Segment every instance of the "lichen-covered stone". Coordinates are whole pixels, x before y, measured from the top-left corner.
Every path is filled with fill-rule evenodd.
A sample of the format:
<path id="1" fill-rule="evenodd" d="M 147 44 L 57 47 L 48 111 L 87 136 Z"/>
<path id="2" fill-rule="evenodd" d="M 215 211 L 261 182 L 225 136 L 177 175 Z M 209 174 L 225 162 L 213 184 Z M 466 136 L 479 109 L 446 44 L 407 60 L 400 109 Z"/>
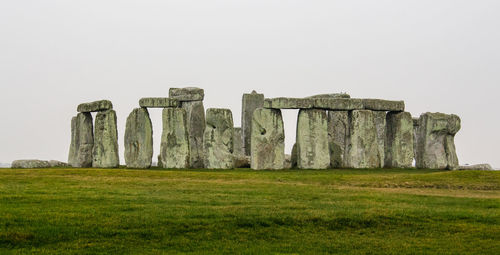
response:
<path id="1" fill-rule="evenodd" d="M 330 155 L 330 162 L 332 168 L 341 168 L 346 166 L 344 159 L 345 149 L 349 126 L 348 111 L 328 111 L 328 136 Z"/>
<path id="2" fill-rule="evenodd" d="M 243 147 L 245 151 L 245 155 L 250 155 L 251 151 L 251 144 L 250 146 L 252 131 L 252 120 L 254 111 L 258 108 L 263 107 L 264 101 L 264 94 L 257 93 L 256 91 L 252 91 L 252 93 L 248 94 L 243 94 L 242 99 L 242 113 L 241 117 L 242 133 L 244 141 Z"/>
<path id="3" fill-rule="evenodd" d="M 363 99 L 363 103 L 364 109 L 378 111 L 404 111 L 405 107 L 404 101 L 394 101 L 378 99 Z"/>
<path id="4" fill-rule="evenodd" d="M 11 167 L 12 168 L 47 168 L 51 167 L 49 162 L 44 160 L 28 159 L 26 160 L 16 160 L 12 162 Z"/>
<path id="5" fill-rule="evenodd" d="M 385 167 L 392 168 L 408 168 L 412 166 L 414 154 L 414 139 L 413 141 L 414 132 L 413 121 L 410 113 L 406 112 L 389 112 L 387 115 L 386 150 L 385 157 Z"/>
<path id="6" fill-rule="evenodd" d="M 153 133 L 151 120 L 147 109 L 143 108 L 135 108 L 130 114 L 127 119 L 124 139 L 125 151 L 125 160 L 127 168 L 147 168 L 151 167 L 153 154 Z"/>
<path id="7" fill-rule="evenodd" d="M 188 101 L 181 103 L 181 107 L 186 111 L 186 116 L 188 132 L 189 142 L 189 152 L 190 156 L 189 163 L 189 167 L 194 168 L 204 168 L 204 162 L 203 139 L 206 124 L 205 117 L 205 112 L 204 107 L 202 101 Z"/>
<path id="8" fill-rule="evenodd" d="M 416 164 L 417 168 L 440 169 L 458 169 L 459 166 L 454 143 L 454 136 L 460 129 L 460 119 L 458 116 L 451 114 L 451 115 L 440 113 L 425 113 L 420 116 L 419 120 L 417 152 Z"/>
<path id="9" fill-rule="evenodd" d="M 140 107 L 147 108 L 161 108 L 178 107 L 180 104 L 178 100 L 170 98 L 152 97 L 148 97 L 150 98 L 140 98 L 139 103 Z"/>
<path id="10" fill-rule="evenodd" d="M 250 141 L 251 151 L 251 168 L 256 170 L 269 169 L 283 169 L 284 165 L 284 128 L 281 111 L 276 109 L 270 109 L 258 108 L 253 112 L 251 143 Z"/>
<path id="11" fill-rule="evenodd" d="M 484 170 L 486 171 L 493 170 L 493 169 L 490 164 L 485 163 L 483 164 L 469 165 L 459 166 L 459 170 Z"/>
<path id="12" fill-rule="evenodd" d="M 413 122 L 413 137 L 414 141 L 413 146 L 414 156 L 414 160 L 416 160 L 417 156 L 417 152 L 418 136 L 419 118 L 412 118 Z"/>
<path id="13" fill-rule="evenodd" d="M 384 111 L 374 111 L 373 114 L 377 133 L 378 153 L 379 153 L 380 167 L 384 166 L 385 157 L 386 137 L 386 117 L 387 113 Z"/>
<path id="14" fill-rule="evenodd" d="M 163 130 L 161 139 L 160 152 L 161 167 L 166 168 L 174 168 L 181 169 L 189 167 L 190 152 L 189 149 L 189 140 L 187 122 L 187 115 L 185 109 L 181 108 L 164 108 L 162 114 L 163 126 Z"/>
<path id="15" fill-rule="evenodd" d="M 333 93 L 331 94 L 320 94 L 307 97 L 308 98 L 351 98 L 349 94 L 345 93 Z"/>
<path id="16" fill-rule="evenodd" d="M 93 125 L 92 117 L 90 113 L 78 113 L 77 116 L 73 117 L 71 121 L 71 141 L 68 159 L 68 164 L 74 167 L 92 167 L 93 150 L 94 144 Z"/>
<path id="17" fill-rule="evenodd" d="M 51 168 L 52 167 L 68 167 L 68 164 L 67 163 L 55 160 L 49 160 L 48 162 Z"/>
<path id="18" fill-rule="evenodd" d="M 113 110 L 108 110 L 97 113 L 95 121 L 95 129 L 94 138 L 93 157 L 92 166 L 98 168 L 114 168 L 119 166 L 118 142 L 117 121 L 116 112 Z"/>
<path id="19" fill-rule="evenodd" d="M 233 155 L 234 165 L 235 168 L 249 168 L 250 166 L 250 156 L 247 156 L 243 154 L 238 154 L 240 155 Z"/>
<path id="20" fill-rule="evenodd" d="M 157 167 L 159 168 L 163 168 L 162 159 L 161 158 L 161 154 L 158 154 L 157 159 Z"/>
<path id="21" fill-rule="evenodd" d="M 192 87 L 187 87 L 183 88 L 170 88 L 169 93 L 169 97 L 181 101 L 202 101 L 204 98 L 204 90 L 200 88 Z"/>
<path id="22" fill-rule="evenodd" d="M 326 111 L 317 109 L 301 109 L 298 114 L 296 142 L 297 144 L 297 166 L 301 169 L 327 169 L 330 165 L 330 159 L 327 124 L 327 116 Z"/>
<path id="23" fill-rule="evenodd" d="M 330 110 L 348 110 L 363 109 L 363 104 L 361 99 L 341 98 L 327 98 L 323 97 L 315 98 L 279 98 L 265 99 L 263 108 L 278 109 L 313 109 L 311 108 Z"/>
<path id="24" fill-rule="evenodd" d="M 345 157 L 346 167 L 353 168 L 380 168 L 381 166 L 377 136 L 377 132 L 375 124 L 373 112 L 369 110 L 356 110 L 349 113 L 349 130 L 346 143 L 346 150 Z"/>
<path id="25" fill-rule="evenodd" d="M 297 143 L 294 143 L 293 147 L 292 145 L 292 149 L 290 157 L 291 164 L 291 168 L 296 168 L 297 166 L 297 161 L 298 157 L 297 152 Z"/>
<path id="26" fill-rule="evenodd" d="M 245 152 L 243 146 L 243 141 L 242 128 L 238 127 L 235 127 L 234 130 L 233 146 L 234 148 L 233 154 L 238 156 L 245 155 Z"/>
<path id="27" fill-rule="evenodd" d="M 101 111 L 112 110 L 113 108 L 112 102 L 108 100 L 98 100 L 100 101 L 96 101 L 87 103 L 83 103 L 79 105 L 78 104 L 77 111 L 80 112 L 96 112 Z"/>
<path id="28" fill-rule="evenodd" d="M 206 113 L 206 126 L 204 134 L 204 162 L 205 168 L 214 169 L 230 169 L 234 168 L 233 151 L 233 141 L 234 135 L 232 114 L 229 109 L 209 108 Z"/>

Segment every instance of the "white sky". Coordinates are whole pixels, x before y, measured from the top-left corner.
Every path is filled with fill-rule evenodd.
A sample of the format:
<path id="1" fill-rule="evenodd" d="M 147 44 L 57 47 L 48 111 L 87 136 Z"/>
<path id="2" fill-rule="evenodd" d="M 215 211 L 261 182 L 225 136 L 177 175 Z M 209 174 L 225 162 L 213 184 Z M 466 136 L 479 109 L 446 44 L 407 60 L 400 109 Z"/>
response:
<path id="1" fill-rule="evenodd" d="M 118 114 L 120 156 L 123 163 L 123 137 L 126 118 L 142 96 L 168 96 L 168 87 L 198 86 L 205 89 L 205 107 L 222 107 L 232 109 L 236 127 L 240 125 L 242 93 L 255 89 L 269 97 L 301 97 L 320 93 L 347 92 L 353 97 L 404 100 L 408 110 L 414 117 L 428 111 L 458 114 L 462 120 L 462 128 L 455 138 L 460 164 L 488 162 L 500 168 L 500 121 L 497 103 L 500 91 L 500 1 L 496 0 L 376 0 L 355 1 L 233 0 L 184 0 L 174 1 L 88 0 L 84 1 L 50 0 L 0 1 L 0 162 L 10 162 L 15 159 L 30 158 L 67 160 L 70 137 L 70 121 L 79 103 L 101 99 L 111 99 Z M 296 111 L 286 111 L 284 115 L 286 131 L 286 145 L 288 152 L 295 139 Z M 151 114 L 154 124 L 155 156 L 158 152 L 161 130 L 161 110 L 152 110 Z"/>

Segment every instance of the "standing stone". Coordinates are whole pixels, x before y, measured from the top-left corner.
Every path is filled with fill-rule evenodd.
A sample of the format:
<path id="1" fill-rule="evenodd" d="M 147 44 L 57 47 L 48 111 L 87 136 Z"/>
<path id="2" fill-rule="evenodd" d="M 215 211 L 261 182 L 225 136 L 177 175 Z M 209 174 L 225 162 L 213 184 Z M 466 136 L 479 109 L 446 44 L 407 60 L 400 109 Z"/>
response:
<path id="1" fill-rule="evenodd" d="M 234 135 L 232 114 L 229 109 L 209 108 L 206 114 L 206 128 L 204 134 L 204 148 L 205 156 L 204 160 L 206 168 L 215 169 L 231 169 L 234 167 L 233 156 L 233 139 Z"/>
<path id="2" fill-rule="evenodd" d="M 384 111 L 373 111 L 374 119 L 377 133 L 378 153 L 379 153 L 380 167 L 384 166 L 385 157 L 386 137 L 386 117 L 387 113 Z"/>
<path id="3" fill-rule="evenodd" d="M 189 141 L 186 112 L 183 108 L 165 108 L 162 113 L 163 129 L 161 140 L 160 153 L 159 161 L 160 159 L 159 165 L 164 168 L 176 168 L 180 169 L 189 167 L 190 152 L 189 149 Z"/>
<path id="4" fill-rule="evenodd" d="M 258 94 L 255 90 L 248 94 L 243 94 L 242 101 L 242 114 L 241 118 L 242 127 L 242 131 L 244 142 L 243 146 L 245 151 L 245 155 L 250 155 L 251 151 L 251 147 L 252 125 L 253 112 L 258 108 L 263 107 L 264 101 L 264 94 Z"/>
<path id="5" fill-rule="evenodd" d="M 349 129 L 348 115 L 348 111 L 328 111 L 328 136 L 330 155 L 330 162 L 332 168 L 338 168 L 345 167 L 346 165 L 344 160 L 346 141 Z"/>
<path id="6" fill-rule="evenodd" d="M 192 168 L 203 168 L 204 166 L 203 138 L 204 133 L 206 124 L 205 119 L 205 112 L 204 107 L 202 101 L 187 101 L 181 103 L 181 107 L 186 111 L 186 116 L 189 141 L 189 154 L 190 152 L 189 166 Z"/>
<path id="7" fill-rule="evenodd" d="M 410 113 L 406 112 L 389 112 L 387 115 L 387 131 L 385 161 L 385 167 L 394 168 L 410 168 L 412 165 L 414 154 L 414 142 L 413 138 L 414 132 L 413 125 L 413 121 Z"/>
<path id="8" fill-rule="evenodd" d="M 349 130 L 347 138 L 345 159 L 346 167 L 353 168 L 378 168 L 381 166 L 377 136 L 377 132 L 375 124 L 373 112 L 369 110 L 356 110 L 349 113 Z"/>
<path id="9" fill-rule="evenodd" d="M 283 169 L 285 157 L 284 150 L 284 140 L 285 138 L 283 121 L 281 111 L 276 109 L 270 109 L 258 108 L 253 112 L 252 126 L 251 130 L 252 130 L 250 146 L 251 146 L 251 168 L 256 170 L 267 169 Z"/>
<path id="10" fill-rule="evenodd" d="M 93 123 L 92 117 L 90 113 L 78 113 L 77 116 L 73 117 L 71 123 L 71 142 L 69 154 L 68 159 L 68 164 L 74 167 L 92 167 L 92 151 L 94 146 Z"/>
<path id="11" fill-rule="evenodd" d="M 291 168 L 296 168 L 297 166 L 297 160 L 298 162 L 297 157 L 298 159 L 297 150 L 297 143 L 294 143 L 293 147 L 292 145 L 292 149 L 290 157 L 291 164 Z"/>
<path id="12" fill-rule="evenodd" d="M 327 124 L 327 116 L 325 110 L 313 109 L 301 109 L 298 115 L 296 139 L 297 147 L 297 164 L 299 169 L 327 169 L 330 165 L 330 159 Z"/>
<path id="13" fill-rule="evenodd" d="M 163 168 L 161 156 L 161 154 L 158 154 L 157 159 L 157 167 L 159 168 Z"/>
<path id="14" fill-rule="evenodd" d="M 96 116 L 95 125 L 95 131 L 93 153 L 93 159 L 92 166 L 98 168 L 114 168 L 119 166 L 118 142 L 117 121 L 116 112 L 113 110 L 108 110 L 106 111 L 98 112 Z"/>
<path id="15" fill-rule="evenodd" d="M 245 155 L 243 145 L 243 140 L 242 129 L 239 127 L 235 127 L 234 130 L 234 139 L 233 137 L 234 150 L 233 154 L 236 156 L 243 156 Z"/>
<path id="16" fill-rule="evenodd" d="M 425 113 L 420 116 L 419 120 L 417 152 L 416 164 L 417 168 L 444 169 L 458 169 L 459 165 L 454 142 L 454 136 L 460 129 L 460 118 L 455 115 L 451 115 L 440 113 Z"/>
<path id="17" fill-rule="evenodd" d="M 417 152 L 418 136 L 419 118 L 412 118 L 413 122 L 413 133 L 414 143 L 413 147 L 414 153 L 414 160 L 416 160 L 417 156 Z"/>
<path id="18" fill-rule="evenodd" d="M 153 154 L 153 133 L 151 120 L 147 108 L 135 108 L 130 114 L 127 119 L 124 139 L 125 143 L 125 161 L 128 168 L 147 168 L 151 167 Z"/>

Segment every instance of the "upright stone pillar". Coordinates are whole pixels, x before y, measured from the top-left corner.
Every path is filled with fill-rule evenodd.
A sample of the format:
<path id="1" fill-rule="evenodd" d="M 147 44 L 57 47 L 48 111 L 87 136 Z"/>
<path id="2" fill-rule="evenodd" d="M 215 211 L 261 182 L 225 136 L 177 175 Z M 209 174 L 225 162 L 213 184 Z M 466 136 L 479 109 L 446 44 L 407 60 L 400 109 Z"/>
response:
<path id="1" fill-rule="evenodd" d="M 77 116 L 73 117 L 71 121 L 71 141 L 69 154 L 68 159 L 68 164 L 74 167 L 92 167 L 92 152 L 94 144 L 93 127 L 93 122 L 92 117 L 90 113 L 78 113 Z"/>
<path id="2" fill-rule="evenodd" d="M 165 108 L 162 113 L 163 127 L 159 160 L 159 166 L 166 168 L 176 168 L 181 169 L 189 167 L 190 152 L 189 147 L 189 140 L 187 122 L 187 116 L 186 111 L 182 108 Z"/>
<path id="3" fill-rule="evenodd" d="M 349 113 L 349 132 L 347 138 L 345 160 L 346 166 L 350 168 L 377 168 L 381 167 L 376 127 L 374 119 L 373 112 L 369 110 L 355 110 L 350 112 Z"/>
<path id="4" fill-rule="evenodd" d="M 454 138 L 455 134 L 460 130 L 460 118 L 455 115 L 451 115 L 440 113 L 425 113 L 420 116 L 419 120 L 417 152 L 416 164 L 417 168 L 442 169 L 458 169 L 459 164 L 455 149 Z"/>
<path id="5" fill-rule="evenodd" d="M 348 116 L 348 111 L 328 111 L 328 137 L 330 153 L 330 160 L 332 168 L 341 168 L 346 166 L 344 159 L 346 141 L 349 129 Z"/>
<path id="6" fill-rule="evenodd" d="M 413 122 L 413 132 L 414 144 L 413 148 L 414 152 L 414 160 L 416 160 L 417 156 L 417 152 L 418 136 L 419 118 L 412 118 Z"/>
<path id="7" fill-rule="evenodd" d="M 243 146 L 243 140 L 242 129 L 239 127 L 235 127 L 234 130 L 234 136 L 233 140 L 234 148 L 233 154 L 236 156 L 240 157 L 241 156 L 245 156 L 245 154 Z"/>
<path id="8" fill-rule="evenodd" d="M 258 108 L 253 112 L 251 143 L 250 141 L 251 149 L 251 168 L 256 170 L 267 169 L 283 169 L 285 157 L 284 150 L 284 128 L 281 111 L 277 109 L 270 109 Z"/>
<path id="9" fill-rule="evenodd" d="M 253 112 L 258 108 L 262 107 L 264 103 L 264 95 L 260 94 L 255 91 L 251 91 L 253 92 L 249 94 L 243 94 L 242 101 L 242 112 L 241 121 L 243 138 L 244 142 L 243 146 L 245 150 L 245 155 L 249 156 L 251 152 L 251 147 L 252 125 Z"/>
<path id="10" fill-rule="evenodd" d="M 328 138 L 327 119 L 326 111 L 317 109 L 301 109 L 298 114 L 296 142 L 297 144 L 297 164 L 299 169 L 327 169 L 330 165 L 330 158 Z"/>
<path id="11" fill-rule="evenodd" d="M 169 91 L 169 97 L 173 99 L 177 100 L 181 103 L 181 107 L 186 110 L 186 116 L 189 141 L 189 150 L 190 154 L 189 165 L 192 168 L 204 168 L 203 140 L 205 125 L 205 111 L 203 103 L 204 95 L 204 90 L 200 88 L 190 87 L 185 88 L 171 88 Z"/>
<path id="12" fill-rule="evenodd" d="M 114 168 L 119 166 L 118 143 L 117 121 L 116 112 L 113 110 L 105 110 L 97 113 L 95 123 L 95 131 L 93 153 L 93 159 L 92 166 L 98 168 Z"/>
<path id="13" fill-rule="evenodd" d="M 234 146 L 233 141 L 234 135 L 232 114 L 229 109 L 209 108 L 206 114 L 206 126 L 204 134 L 204 149 L 205 155 L 204 162 L 205 168 L 216 169 L 230 169 L 234 168 L 233 153 Z"/>
<path id="14" fill-rule="evenodd" d="M 387 115 L 387 131 L 385 161 L 385 167 L 392 168 L 410 168 L 412 165 L 414 154 L 413 148 L 414 146 L 413 136 L 414 134 L 412 117 L 410 113 L 406 112 L 389 112 Z"/>
<path id="15" fill-rule="evenodd" d="M 125 151 L 125 160 L 127 168 L 147 168 L 151 167 L 153 154 L 153 133 L 151 120 L 147 108 L 135 108 L 130 114 L 127 119 L 124 139 Z"/>
<path id="16" fill-rule="evenodd" d="M 379 154 L 380 167 L 384 166 L 385 157 L 386 137 L 386 117 L 387 113 L 384 111 L 373 111 L 374 118 L 377 135 L 378 152 Z"/>

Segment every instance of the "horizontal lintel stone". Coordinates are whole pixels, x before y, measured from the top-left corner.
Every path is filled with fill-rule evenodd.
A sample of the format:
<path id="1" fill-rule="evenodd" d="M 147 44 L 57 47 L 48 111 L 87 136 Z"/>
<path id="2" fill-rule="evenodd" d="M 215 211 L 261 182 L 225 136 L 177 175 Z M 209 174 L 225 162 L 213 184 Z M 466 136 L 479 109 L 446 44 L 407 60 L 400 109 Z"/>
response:
<path id="1" fill-rule="evenodd" d="M 395 101 L 379 99 L 363 99 L 362 98 L 363 102 L 364 109 L 378 111 L 396 111 L 396 112 L 400 111 L 404 111 L 405 107 L 405 105 L 404 101 Z"/>
<path id="2" fill-rule="evenodd" d="M 169 97 L 173 99 L 177 99 L 179 101 L 203 101 L 204 97 L 204 90 L 200 88 L 194 87 L 187 87 L 183 88 L 170 88 L 169 91 Z"/>
<path id="3" fill-rule="evenodd" d="M 264 108 L 281 109 L 310 109 L 315 108 L 329 110 L 352 110 L 363 109 L 363 105 L 360 99 L 334 98 L 273 98 L 271 99 L 265 99 L 264 104 Z"/>
<path id="4" fill-rule="evenodd" d="M 112 110 L 113 108 L 112 102 L 108 100 L 98 100 L 100 101 L 96 101 L 87 103 L 83 103 L 79 105 L 78 104 L 77 111 L 80 112 L 96 112 L 101 111 Z"/>
<path id="5" fill-rule="evenodd" d="M 178 107 L 179 105 L 179 101 L 175 99 L 169 98 L 162 98 L 158 97 L 156 98 L 150 97 L 152 98 L 140 98 L 139 103 L 140 107 L 147 108 L 163 108 Z"/>

